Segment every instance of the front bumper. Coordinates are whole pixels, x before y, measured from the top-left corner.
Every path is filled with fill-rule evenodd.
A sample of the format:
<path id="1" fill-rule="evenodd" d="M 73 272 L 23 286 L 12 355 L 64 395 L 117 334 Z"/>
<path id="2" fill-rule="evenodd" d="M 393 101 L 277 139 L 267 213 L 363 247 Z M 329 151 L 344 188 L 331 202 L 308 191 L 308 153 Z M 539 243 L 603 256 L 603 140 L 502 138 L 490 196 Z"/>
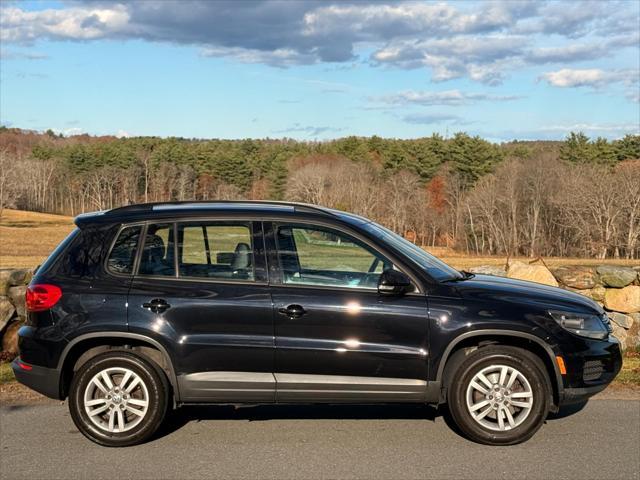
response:
<path id="1" fill-rule="evenodd" d="M 622 366 L 622 353 L 619 341 L 611 335 L 606 341 L 582 340 L 578 349 L 562 355 L 567 366 L 568 375 L 563 376 L 563 388 L 559 396 L 559 405 L 567 405 L 584 402 L 592 396 L 604 390 L 613 380 L 619 372 Z"/>
<path id="2" fill-rule="evenodd" d="M 56 399 L 62 399 L 60 388 L 60 371 L 56 369 L 48 368 L 41 366 L 26 364 L 18 356 L 12 363 L 12 368 L 15 376 L 18 381 L 31 389 L 48 397 Z"/>

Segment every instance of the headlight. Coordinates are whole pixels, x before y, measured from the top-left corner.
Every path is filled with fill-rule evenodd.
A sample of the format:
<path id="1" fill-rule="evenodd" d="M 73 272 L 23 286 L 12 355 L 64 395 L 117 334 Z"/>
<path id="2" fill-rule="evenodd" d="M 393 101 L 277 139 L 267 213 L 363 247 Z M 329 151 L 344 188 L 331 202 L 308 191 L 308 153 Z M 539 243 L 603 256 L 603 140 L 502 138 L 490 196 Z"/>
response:
<path id="1" fill-rule="evenodd" d="M 593 314 L 579 314 L 571 312 L 549 311 L 549 313 L 556 322 L 565 329 L 577 335 L 590 338 L 600 339 L 604 339 L 608 337 L 609 331 L 599 315 Z"/>

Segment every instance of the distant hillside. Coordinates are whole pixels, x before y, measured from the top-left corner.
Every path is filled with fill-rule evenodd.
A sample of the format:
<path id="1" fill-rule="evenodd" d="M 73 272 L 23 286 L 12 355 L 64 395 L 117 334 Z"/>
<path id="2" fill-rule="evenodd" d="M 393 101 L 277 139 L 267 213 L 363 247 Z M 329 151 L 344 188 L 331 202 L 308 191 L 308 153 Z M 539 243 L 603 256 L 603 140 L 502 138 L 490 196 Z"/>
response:
<path id="1" fill-rule="evenodd" d="M 635 180 L 640 150 L 640 136 L 628 135 L 621 140 L 591 139 L 580 133 L 571 133 L 564 142 L 519 141 L 497 144 L 460 132 L 447 139 L 437 135 L 411 140 L 353 136 L 322 142 L 303 142 L 290 139 L 210 140 L 148 137 L 125 138 L 81 136 L 65 137 L 0 127 L 0 211 L 5 207 L 74 215 L 85 211 L 105 209 L 137 202 L 202 199 L 291 199 L 324 205 L 363 214 L 424 245 L 443 246 L 467 252 L 518 255 L 638 256 L 640 230 L 640 201 L 636 202 Z"/>

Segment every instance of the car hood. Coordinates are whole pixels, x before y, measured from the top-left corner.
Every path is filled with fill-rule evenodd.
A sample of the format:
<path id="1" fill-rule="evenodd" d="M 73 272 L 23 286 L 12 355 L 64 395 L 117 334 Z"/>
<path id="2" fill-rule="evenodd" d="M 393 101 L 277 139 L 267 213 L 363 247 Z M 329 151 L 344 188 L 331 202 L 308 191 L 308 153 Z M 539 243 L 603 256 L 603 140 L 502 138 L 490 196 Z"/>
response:
<path id="1" fill-rule="evenodd" d="M 477 274 L 473 277 L 456 283 L 456 286 L 463 297 L 475 297 L 494 301 L 498 300 L 537 305 L 545 308 L 556 309 L 568 308 L 573 311 L 587 311 L 593 313 L 602 314 L 604 311 L 600 305 L 588 297 L 563 289 L 532 282 L 488 275 Z"/>

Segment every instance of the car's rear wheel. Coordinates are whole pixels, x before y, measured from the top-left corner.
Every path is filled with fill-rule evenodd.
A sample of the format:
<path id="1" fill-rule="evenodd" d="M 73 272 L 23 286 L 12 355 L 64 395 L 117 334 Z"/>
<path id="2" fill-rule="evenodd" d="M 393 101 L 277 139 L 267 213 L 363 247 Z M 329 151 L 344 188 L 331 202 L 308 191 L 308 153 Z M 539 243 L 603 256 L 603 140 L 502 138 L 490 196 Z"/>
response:
<path id="1" fill-rule="evenodd" d="M 85 363 L 76 373 L 71 383 L 69 399 L 69 407 L 72 418 L 77 427 L 86 437 L 99 444 L 107 446 L 127 446 L 143 442 L 153 435 L 162 422 L 166 413 L 168 390 L 161 372 L 150 363 L 137 355 L 120 351 L 99 355 Z"/>
<path id="2" fill-rule="evenodd" d="M 520 443 L 530 438 L 543 424 L 549 410 L 549 385 L 544 366 L 532 353 L 522 349 L 504 346 L 489 346 L 475 350 L 462 362 L 451 380 L 448 395 L 449 410 L 456 424 L 465 435 L 476 442 L 493 445 L 508 445 Z"/>

